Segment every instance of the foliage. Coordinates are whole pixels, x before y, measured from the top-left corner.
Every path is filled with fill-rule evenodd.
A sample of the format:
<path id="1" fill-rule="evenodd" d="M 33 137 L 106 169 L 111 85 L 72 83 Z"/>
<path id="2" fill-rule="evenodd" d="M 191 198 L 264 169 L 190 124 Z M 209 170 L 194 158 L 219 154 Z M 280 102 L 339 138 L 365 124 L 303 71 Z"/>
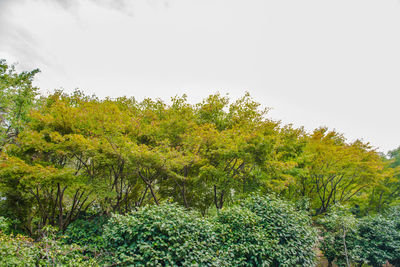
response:
<path id="1" fill-rule="evenodd" d="M 0 265 L 5 266 L 35 266 L 38 253 L 38 248 L 34 246 L 33 240 L 27 237 L 19 235 L 15 236 L 10 235 L 10 236 L 0 232 Z"/>
<path id="2" fill-rule="evenodd" d="M 21 235 L 7 235 L 1 232 L 0 233 L 0 265 L 3 266 L 86 266 L 99 266 L 94 260 L 82 255 L 82 249 L 75 245 L 64 245 L 57 241 L 51 237 L 45 236 L 41 241 L 37 242 L 28 237 Z"/>
<path id="3" fill-rule="evenodd" d="M 360 264 L 364 262 L 376 266 L 381 266 L 387 262 L 399 266 L 400 233 L 398 208 L 393 208 L 391 211 L 384 215 L 367 216 L 362 218 L 357 219 L 346 209 L 336 205 L 320 222 L 324 226 L 323 237 L 321 244 L 321 250 L 329 262 L 334 262 L 339 266 L 347 266 L 346 261 L 346 248 L 349 262 Z"/>
<path id="4" fill-rule="evenodd" d="M 359 245 L 358 228 L 357 220 L 345 206 L 336 205 L 331 207 L 328 213 L 324 217 L 319 220 L 319 222 L 324 228 L 322 232 L 322 238 L 320 248 L 329 263 L 335 262 L 338 266 L 348 266 L 346 262 L 363 262 L 363 254 Z"/>
<path id="5" fill-rule="evenodd" d="M 9 219 L 5 217 L 1 216 L 0 217 L 0 231 L 4 233 L 7 233 L 10 229 L 10 224 L 11 224 Z"/>
<path id="6" fill-rule="evenodd" d="M 363 256 L 372 266 L 380 266 L 386 263 L 387 261 L 396 266 L 398 266 L 400 262 L 400 228 L 396 227 L 396 221 L 381 215 L 374 216 L 370 216 L 360 219 L 358 230 L 359 240 L 360 238 L 359 245 L 362 251 Z"/>
<path id="7" fill-rule="evenodd" d="M 105 246 L 102 234 L 103 234 L 103 225 L 107 223 L 108 218 L 104 216 L 97 216 L 93 218 L 87 218 L 79 219 L 70 224 L 64 233 L 61 237 L 62 241 L 68 244 L 75 244 L 80 246 L 83 250 L 83 252 L 89 254 L 90 256 L 97 257 L 101 255 L 104 250 L 104 246 Z"/>
<path id="8" fill-rule="evenodd" d="M 105 227 L 104 232 L 104 238 L 107 250 L 111 252 L 110 261 L 120 266 L 134 265 L 161 266 L 188 266 L 196 264 L 210 266 L 217 266 L 221 264 L 220 259 L 216 250 L 217 244 L 217 237 L 211 224 L 205 220 L 198 217 L 195 213 L 186 211 L 182 208 L 176 205 L 169 205 L 153 206 L 145 207 L 136 212 L 125 215 L 113 215 Z"/>
<path id="9" fill-rule="evenodd" d="M 19 192 L 19 198 L 23 200 L 23 196 L 31 201 L 24 205 L 28 205 L 37 204 L 36 214 L 26 211 L 27 206 L 21 207 L 17 206 L 17 210 L 20 209 L 25 210 L 25 218 L 21 217 L 14 218 L 23 222 L 22 226 L 32 233 L 31 217 L 36 216 L 40 219 L 37 223 L 39 229 L 48 224 L 55 226 L 62 230 L 75 218 L 78 216 L 80 211 L 84 211 L 88 206 L 84 206 L 86 200 L 82 201 L 83 193 L 79 195 L 79 191 L 84 185 L 79 177 L 72 175 L 71 171 L 67 169 L 60 169 L 53 166 L 46 166 L 38 163 L 33 165 L 26 162 L 17 157 L 1 154 L 0 157 L 0 183 L 5 191 L 5 195 L 6 199 L 11 199 L 15 191 Z M 65 198 L 71 191 L 66 188 L 72 189 L 75 194 L 70 203 L 71 207 L 67 210 Z"/>
<path id="10" fill-rule="evenodd" d="M 220 253 L 227 258 L 230 266 L 270 266 L 274 253 L 275 241 L 271 236 L 267 229 L 263 228 L 261 224 L 261 218 L 249 210 L 235 205 L 234 207 L 223 209 L 219 212 L 216 219 L 217 223 L 216 231 L 217 231 L 220 241 Z"/>
<path id="11" fill-rule="evenodd" d="M 0 151 L 4 144 L 11 142 L 17 137 L 18 133 L 22 130 L 25 123 L 29 120 L 28 115 L 29 111 L 34 105 L 38 89 L 32 86 L 33 77 L 40 71 L 38 69 L 28 72 L 17 73 L 13 65 L 9 66 L 6 61 L 0 59 Z"/>
<path id="12" fill-rule="evenodd" d="M 328 131 L 327 128 L 321 128 L 314 131 L 310 137 L 304 149 L 304 153 L 299 157 L 300 163 L 304 166 L 301 175 L 301 186 L 305 196 L 313 200 L 312 205 L 317 214 L 325 213 L 333 203 L 364 203 L 369 189 L 374 187 L 385 178 L 384 166 L 380 157 L 368 144 L 365 144 L 358 140 L 352 143 L 347 143 L 342 135 L 334 131 Z"/>
<path id="13" fill-rule="evenodd" d="M 260 218 L 260 224 L 270 235 L 272 239 L 274 251 L 272 258 L 272 266 L 312 266 L 315 262 L 316 233 L 311 224 L 311 219 L 307 213 L 303 211 L 296 210 L 295 206 L 291 202 L 284 201 L 271 195 L 263 197 L 257 196 L 253 196 L 249 198 L 242 203 L 243 207 L 247 208 Z"/>
<path id="14" fill-rule="evenodd" d="M 0 175 L 0 189 L 7 200 L 19 203 L 18 208 L 8 216 L 21 222 L 20 228 L 32 233 L 46 225 L 52 225 L 64 230 L 87 210 L 95 209 L 100 213 L 125 213 L 147 204 L 159 204 L 169 198 L 187 208 L 194 208 L 204 214 L 212 207 L 220 209 L 254 192 L 275 192 L 292 199 L 310 198 L 310 207 L 317 214 L 325 212 L 335 202 L 349 203 L 362 202 L 364 211 L 372 188 L 381 184 L 392 172 L 383 168 L 384 164 L 379 155 L 366 144 L 359 141 L 348 143 L 339 133 L 322 128 L 308 135 L 303 129 L 284 126 L 266 117 L 268 109 L 260 109 L 260 104 L 254 101 L 248 93 L 235 101 L 219 94 L 211 95 L 198 104 L 189 104 L 185 96 L 172 98 L 169 105 L 160 100 L 145 99 L 141 103 L 132 98 L 99 99 L 94 96 L 87 96 L 80 91 L 69 94 L 56 91 L 51 95 L 41 98 L 27 116 L 27 122 L 15 138 L 14 144 L 5 146 L 7 152 L 2 155 L 3 171 Z M 26 216 L 32 210 L 37 211 Z"/>
<path id="15" fill-rule="evenodd" d="M 397 232 L 397 238 L 400 233 L 400 205 L 396 206 L 395 206 L 388 210 L 388 211 L 385 215 L 385 217 L 393 223 L 393 225 Z M 400 266 L 400 254 L 399 252 L 391 259 L 391 263 L 395 265 L 396 266 Z M 399 243 L 399 239 L 397 239 L 397 251 L 398 251 L 400 247 Z"/>
<path id="16" fill-rule="evenodd" d="M 343 265 L 349 260 L 357 263 L 366 262 L 378 264 L 388 260 L 398 265 L 397 235 L 399 226 L 397 206 L 400 202 L 400 148 L 382 156 L 368 144 L 359 140 L 350 143 L 342 134 L 324 127 L 309 132 L 268 118 L 268 108 L 263 109 L 248 93 L 235 101 L 216 92 L 198 103 L 189 103 L 186 95 L 173 97 L 168 103 L 161 100 L 145 99 L 141 101 L 125 97 L 100 99 L 77 90 L 69 94 L 59 90 L 42 97 L 32 83 L 37 71 L 17 72 L 15 67 L 0 59 L 0 215 L 0 227 L 4 240 L 17 239 L 26 249 L 26 253 L 36 255 L 41 251 L 46 229 L 55 227 L 68 245 L 53 244 L 48 247 L 81 245 L 80 251 L 89 257 L 109 257 L 120 262 L 182 262 L 186 256 L 188 265 L 193 261 L 206 264 L 231 265 L 261 264 L 275 266 L 312 265 L 314 261 L 315 236 L 308 213 L 317 218 L 322 218 L 322 249 L 330 261 Z M 90 219 L 87 214 L 97 214 L 107 218 L 115 214 L 103 232 L 103 219 Z M 16 236 L 6 236 L 9 232 L 25 234 L 40 241 L 35 243 Z M 214 218 L 200 219 L 196 211 L 204 217 L 215 211 Z M 339 205 L 348 205 L 349 210 L 338 209 Z M 178 242 L 183 242 L 185 246 L 178 249 Z M 170 202 L 176 204 L 156 207 Z M 139 221 L 144 221 L 144 225 L 135 225 Z M 269 195 L 278 194 L 282 199 Z M 156 243 L 151 235 L 158 238 Z M 370 215 L 362 219 L 355 218 Z"/>
<path id="17" fill-rule="evenodd" d="M 200 219 L 195 213 L 187 211 L 175 205 L 168 204 L 146 207 L 127 215 L 114 215 L 109 221 L 105 228 L 104 235 L 107 250 L 112 253 L 110 261 L 123 265 L 138 265 L 146 263 L 150 265 L 174 265 L 183 266 L 196 264 L 210 266 L 220 265 L 225 266 L 278 266 L 311 265 L 315 263 L 314 249 L 316 240 L 315 231 L 311 226 L 309 218 L 305 213 L 295 210 L 293 205 L 272 197 L 253 197 L 245 202 L 244 206 L 235 206 L 223 209 L 218 212 L 215 219 L 209 220 Z"/>

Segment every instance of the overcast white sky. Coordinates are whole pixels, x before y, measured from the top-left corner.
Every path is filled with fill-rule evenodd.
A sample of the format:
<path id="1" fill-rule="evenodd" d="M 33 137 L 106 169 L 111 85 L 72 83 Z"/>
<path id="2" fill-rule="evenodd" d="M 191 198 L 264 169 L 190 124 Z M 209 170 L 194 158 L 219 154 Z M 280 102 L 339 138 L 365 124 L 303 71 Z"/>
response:
<path id="1" fill-rule="evenodd" d="M 19 69 L 40 68 L 43 72 L 37 77 L 36 84 L 45 92 L 62 87 L 67 91 L 79 88 L 102 97 L 133 96 L 140 100 L 146 97 L 168 99 L 174 95 L 186 93 L 191 102 L 196 102 L 214 92 L 229 93 L 232 98 L 242 96 L 246 90 L 264 106 L 273 108 L 269 117 L 299 126 L 304 126 L 309 130 L 324 125 L 343 133 L 351 140 L 360 138 L 385 152 L 400 145 L 400 4 L 398 0 L 159 0 L 0 0 L 0 58 L 5 58 L 10 62 L 19 62 Z"/>

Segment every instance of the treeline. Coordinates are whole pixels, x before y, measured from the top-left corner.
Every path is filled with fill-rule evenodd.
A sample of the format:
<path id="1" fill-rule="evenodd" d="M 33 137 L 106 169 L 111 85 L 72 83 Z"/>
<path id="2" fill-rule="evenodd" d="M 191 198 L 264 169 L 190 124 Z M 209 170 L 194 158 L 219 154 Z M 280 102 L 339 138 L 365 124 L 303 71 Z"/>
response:
<path id="1" fill-rule="evenodd" d="M 400 149 L 394 150 L 387 155 L 380 154 L 368 144 L 359 140 L 350 143 L 340 133 L 322 127 L 310 132 L 267 118 L 268 109 L 264 109 L 247 94 L 234 101 L 219 94 L 210 95 L 198 104 L 190 104 L 184 96 L 172 98 L 168 104 L 159 99 L 136 100 L 132 98 L 101 99 L 76 91 L 72 94 L 56 91 L 47 96 L 39 94 L 32 81 L 37 71 L 18 73 L 3 60 L 0 64 L 0 214 L 12 222 L 13 231 L 38 237 L 49 225 L 64 233 L 70 224 L 79 219 L 130 213 L 145 206 L 172 202 L 205 216 L 228 207 L 253 194 L 265 195 L 270 193 L 297 203 L 307 203 L 307 211 L 316 218 L 323 216 L 335 205 L 347 205 L 356 217 L 381 213 L 400 203 Z"/>

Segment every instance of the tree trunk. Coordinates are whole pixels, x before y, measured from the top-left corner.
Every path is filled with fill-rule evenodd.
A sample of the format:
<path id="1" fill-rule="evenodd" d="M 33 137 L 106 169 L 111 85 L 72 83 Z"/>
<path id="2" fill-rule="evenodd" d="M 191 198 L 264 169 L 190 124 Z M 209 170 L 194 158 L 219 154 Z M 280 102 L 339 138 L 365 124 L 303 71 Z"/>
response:
<path id="1" fill-rule="evenodd" d="M 218 201 L 217 192 L 217 188 L 215 184 L 214 186 L 214 203 L 217 209 L 217 210 L 222 209 L 223 205 L 223 201 L 224 193 L 222 192 L 221 191 L 220 198 Z"/>
<path id="2" fill-rule="evenodd" d="M 346 243 L 345 237 L 346 239 L 346 231 L 344 225 L 343 227 L 343 243 L 345 252 L 346 262 L 346 266 L 349 267 L 350 267 L 350 265 L 348 255 Z"/>

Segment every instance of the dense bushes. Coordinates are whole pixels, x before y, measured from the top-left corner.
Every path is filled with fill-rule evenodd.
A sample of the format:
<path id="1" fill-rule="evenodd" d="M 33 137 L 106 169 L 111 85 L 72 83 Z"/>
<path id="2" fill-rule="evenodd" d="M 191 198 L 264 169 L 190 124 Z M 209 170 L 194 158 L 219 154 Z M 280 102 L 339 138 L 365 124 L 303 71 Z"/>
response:
<path id="1" fill-rule="evenodd" d="M 110 220 L 105 228 L 104 237 L 107 249 L 112 253 L 110 260 L 121 265 L 138 265 L 146 263 L 152 265 L 185 265 L 198 264 L 212 266 L 312 266 L 315 260 L 314 249 L 316 237 L 309 218 L 304 212 L 298 211 L 290 204 L 272 197 L 251 197 L 241 205 L 221 210 L 214 219 L 207 220 L 199 218 L 196 213 L 189 212 L 175 205 L 150 206 L 128 215 L 114 215 Z"/>
<path id="2" fill-rule="evenodd" d="M 68 227 L 63 236 L 56 237 L 50 228 L 45 228 L 40 239 L 36 241 L 21 235 L 8 234 L 10 223 L 5 217 L 0 217 L 0 266 L 33 266 L 37 265 L 94 266 L 191 266 L 195 265 L 206 266 L 315 266 L 316 233 L 306 212 L 298 209 L 295 205 L 272 196 L 252 196 L 235 205 L 219 210 L 214 215 L 206 217 L 175 204 L 150 205 L 125 215 L 115 214 L 110 218 L 104 217 L 76 221 Z M 358 265 L 365 263 L 374 266 L 381 266 L 387 262 L 400 267 L 400 223 L 399 208 L 393 209 L 384 215 L 379 215 L 357 218 L 343 207 L 336 206 L 318 222 L 322 225 L 321 232 L 320 248 L 329 262 L 333 262 L 340 266 L 346 266 L 347 262 Z"/>
<path id="3" fill-rule="evenodd" d="M 393 264 L 400 262 L 400 230 L 395 228 L 394 221 L 381 215 L 371 217 L 367 217 L 360 220 L 358 230 L 359 247 L 361 247 L 362 255 L 367 262 L 374 266 L 380 266 L 387 261 Z"/>
<path id="4" fill-rule="evenodd" d="M 329 212 L 322 221 L 324 228 L 322 233 L 323 237 L 321 244 L 321 250 L 330 262 L 334 261 L 339 266 L 346 266 L 346 260 L 358 264 L 366 263 L 375 266 L 381 266 L 388 262 L 396 266 L 400 266 L 400 218 L 398 213 L 398 209 L 394 209 L 384 216 L 382 215 L 369 216 L 357 219 L 345 209 L 341 207 L 336 207 Z"/>
<path id="5" fill-rule="evenodd" d="M 176 205 L 162 205 L 160 206 L 149 206 L 127 215 L 114 215 L 109 221 L 104 230 L 104 237 L 107 250 L 111 252 L 110 261 L 121 266 L 131 265 L 164 266 L 190 266 L 196 264 L 211 266 L 217 266 L 221 264 L 217 249 L 218 242 L 216 234 L 213 230 L 213 225 L 208 221 L 200 218 L 194 213 L 186 211 L 182 208 Z"/>
<path id="6" fill-rule="evenodd" d="M 0 231 L 4 232 L 8 232 L 10 227 L 10 224 L 9 219 L 6 218 L 2 216 L 0 216 Z"/>
<path id="7" fill-rule="evenodd" d="M 34 264 L 44 261 L 60 264 L 82 265 L 90 261 L 94 264 L 126 266 L 190 266 L 194 265 L 209 266 L 312 266 L 315 262 L 314 250 L 316 238 L 310 219 L 304 211 L 298 211 L 294 205 L 271 196 L 267 197 L 253 196 L 239 204 L 219 210 L 215 215 L 204 218 L 194 211 L 189 211 L 175 204 L 150 205 L 125 215 L 115 214 L 110 218 L 100 217 L 90 220 L 77 220 L 67 228 L 61 239 L 65 244 L 46 237 L 37 243 L 20 236 L 16 237 L 3 235 L 3 239 L 9 240 L 2 246 L 7 253 L 4 258 L 11 257 L 17 267 L 24 261 Z M 8 228 L 4 219 L 3 228 Z M 19 245 L 14 246 L 14 239 Z"/>
<path id="8" fill-rule="evenodd" d="M 365 217 L 359 220 L 358 231 L 359 247 L 362 248 L 362 254 L 367 262 L 375 266 L 379 266 L 386 262 L 388 262 L 396 266 L 400 266 L 400 207 L 395 207 L 385 214 L 384 215 L 380 215 Z"/>
<path id="9" fill-rule="evenodd" d="M 346 208 L 336 205 L 331 208 L 328 214 L 319 220 L 319 222 L 323 227 L 321 234 L 322 239 L 321 241 L 320 248 L 323 254 L 331 265 L 334 261 L 339 266 L 346 266 L 347 262 L 363 262 L 363 259 L 359 256 L 362 254 L 358 245 L 357 234 L 357 221 L 354 215 L 349 212 Z"/>
<path id="10" fill-rule="evenodd" d="M 295 206 L 291 203 L 272 196 L 263 197 L 255 196 L 246 200 L 242 205 L 251 211 L 260 218 L 260 226 L 271 234 L 271 239 L 275 241 L 272 265 L 275 266 L 312 266 L 315 262 L 315 252 L 316 234 L 311 225 L 311 218 L 303 211 L 296 210 Z"/>
<path id="11" fill-rule="evenodd" d="M 10 266 L 22 266 L 26 263 L 26 266 L 35 266 L 37 259 L 38 249 L 34 244 L 32 239 L 22 236 L 18 235 L 18 236 L 7 235 L 0 232 L 0 266 L 7 266 L 7 264 Z"/>
<path id="12" fill-rule="evenodd" d="M 65 245 L 57 241 L 53 238 L 44 237 L 41 241 L 35 242 L 30 238 L 20 235 L 6 235 L 0 231 L 0 266 L 98 266 L 95 260 L 92 259 L 83 255 L 81 248 L 76 245 Z"/>
<path id="13" fill-rule="evenodd" d="M 269 266 L 272 261 L 273 255 L 274 240 L 270 236 L 269 232 L 264 229 L 260 224 L 261 218 L 249 210 L 241 207 L 234 207 L 222 210 L 218 215 L 216 219 L 217 222 L 216 229 L 219 239 L 219 247 L 222 254 L 227 259 L 231 266 Z"/>
<path id="14" fill-rule="evenodd" d="M 76 221 L 69 225 L 65 232 L 62 236 L 61 240 L 65 243 L 70 244 L 76 244 L 82 247 L 84 253 L 93 257 L 97 257 L 101 255 L 104 250 L 103 227 L 106 222 L 108 218 L 105 216 L 99 216 L 92 218 L 80 219 Z"/>

